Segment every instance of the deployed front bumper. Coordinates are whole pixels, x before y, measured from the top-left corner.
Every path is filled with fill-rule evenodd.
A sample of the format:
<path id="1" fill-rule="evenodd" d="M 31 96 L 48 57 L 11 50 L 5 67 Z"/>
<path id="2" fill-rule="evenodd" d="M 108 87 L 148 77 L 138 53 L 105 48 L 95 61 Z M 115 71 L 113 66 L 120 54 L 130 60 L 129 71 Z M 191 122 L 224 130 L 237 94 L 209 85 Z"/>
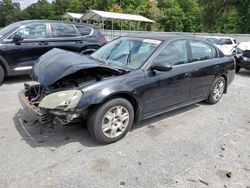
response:
<path id="1" fill-rule="evenodd" d="M 28 97 L 25 96 L 24 91 L 25 90 L 21 90 L 18 94 L 18 96 L 19 100 L 23 107 L 33 118 L 38 119 L 38 120 L 41 124 L 45 124 L 53 122 L 55 124 L 67 124 L 75 120 L 77 121 L 77 117 L 78 118 L 88 112 L 86 110 L 82 112 L 68 111 L 67 111 L 52 109 L 48 109 L 40 108 L 34 105 L 30 104 Z"/>
<path id="2" fill-rule="evenodd" d="M 42 111 L 39 107 L 32 105 L 30 103 L 28 99 L 29 98 L 24 95 L 24 91 L 22 90 L 18 93 L 18 97 L 20 102 L 23 107 L 33 118 L 38 119 L 40 123 L 45 124 L 51 122 L 49 121 L 53 121 L 49 118 L 48 119 L 48 115 L 47 113 Z"/>

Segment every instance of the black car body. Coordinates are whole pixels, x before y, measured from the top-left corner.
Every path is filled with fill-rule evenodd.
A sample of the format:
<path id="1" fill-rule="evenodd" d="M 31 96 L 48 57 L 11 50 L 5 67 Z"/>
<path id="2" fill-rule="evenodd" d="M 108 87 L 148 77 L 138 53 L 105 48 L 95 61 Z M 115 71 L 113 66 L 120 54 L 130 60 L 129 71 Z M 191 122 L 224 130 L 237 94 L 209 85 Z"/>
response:
<path id="1" fill-rule="evenodd" d="M 236 72 L 239 72 L 241 68 L 245 68 L 246 70 L 250 70 L 250 42 L 242 42 L 237 46 L 236 51 L 235 57 L 236 59 Z"/>
<path id="2" fill-rule="evenodd" d="M 133 123 L 178 108 L 205 100 L 212 104 L 218 102 L 224 93 L 226 93 L 228 85 L 233 81 L 235 72 L 235 63 L 234 58 L 224 56 L 223 53 L 210 43 L 200 39 L 192 37 L 180 36 L 172 36 L 152 34 L 142 36 L 138 35 L 122 37 L 111 42 L 99 49 L 90 56 L 81 56 L 77 54 L 57 49 L 54 49 L 41 57 L 39 61 L 34 65 L 32 73 L 33 80 L 39 82 L 39 84 L 31 85 L 26 84 L 24 90 L 19 93 L 19 99 L 23 107 L 40 119 L 40 123 L 46 123 L 54 121 L 64 124 L 68 124 L 78 118 L 87 120 L 89 129 L 91 133 L 98 141 L 106 143 L 114 142 L 124 136 Z M 101 119 L 105 122 L 108 118 L 112 119 L 112 125 L 119 124 L 119 121 L 126 119 L 126 130 L 116 136 L 114 132 L 107 130 L 107 134 L 100 132 Z M 113 114 L 117 110 L 117 114 L 122 114 L 120 119 Z M 103 119 L 105 112 L 108 117 Z M 108 133 L 113 134 L 109 139 Z M 106 112 L 110 107 L 111 111 Z M 113 109 L 115 104 L 117 109 Z"/>
<path id="3" fill-rule="evenodd" d="M 67 23 L 59 21 L 39 20 L 30 20 L 26 21 L 22 21 L 14 23 L 0 30 L 0 84 L 2 80 L 4 75 L 7 76 L 14 75 L 27 74 L 32 67 L 35 60 L 48 51 L 54 48 L 58 48 L 72 51 L 82 53 L 90 53 L 94 51 L 103 45 L 106 44 L 106 40 L 97 27 L 93 25 L 81 23 Z"/>

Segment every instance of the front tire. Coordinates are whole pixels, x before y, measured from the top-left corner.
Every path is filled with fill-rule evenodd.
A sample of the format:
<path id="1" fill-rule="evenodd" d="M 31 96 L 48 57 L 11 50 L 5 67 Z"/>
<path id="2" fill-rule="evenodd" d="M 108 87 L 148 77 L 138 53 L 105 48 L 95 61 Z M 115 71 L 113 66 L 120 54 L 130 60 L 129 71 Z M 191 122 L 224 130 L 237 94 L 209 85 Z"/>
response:
<path id="1" fill-rule="evenodd" d="M 4 75 L 4 71 L 1 65 L 0 66 L 0 85 L 1 85 L 4 79 L 5 73 Z"/>
<path id="2" fill-rule="evenodd" d="M 134 118 L 134 110 L 130 102 L 125 99 L 121 98 L 115 98 L 103 104 L 98 106 L 92 110 L 89 115 L 87 125 L 88 123 L 88 128 L 91 135 L 99 142 L 103 144 L 107 144 L 115 142 L 119 140 L 125 136 L 132 126 Z"/>
<path id="3" fill-rule="evenodd" d="M 210 90 L 210 92 L 207 100 L 205 101 L 209 104 L 215 104 L 220 101 L 220 100 L 222 97 L 225 90 L 226 84 L 225 79 L 223 77 L 219 77 L 217 78 L 216 78 Z"/>

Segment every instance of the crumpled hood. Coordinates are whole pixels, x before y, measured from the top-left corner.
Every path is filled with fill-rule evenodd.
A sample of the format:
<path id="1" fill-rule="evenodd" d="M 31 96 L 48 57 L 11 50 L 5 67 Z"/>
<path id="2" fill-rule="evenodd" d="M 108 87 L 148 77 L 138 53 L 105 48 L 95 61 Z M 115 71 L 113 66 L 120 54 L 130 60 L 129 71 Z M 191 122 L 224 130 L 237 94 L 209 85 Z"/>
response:
<path id="1" fill-rule="evenodd" d="M 54 48 L 40 57 L 40 58 L 34 65 L 31 72 L 31 76 L 33 80 L 38 82 L 45 86 L 48 86 L 54 83 L 64 77 L 74 73 L 80 70 L 82 70 L 97 67 L 102 67 L 108 69 L 106 68 L 113 70 L 117 72 L 117 70 L 110 66 L 105 64 L 102 64 L 87 56 L 85 56 L 72 52 L 55 48 Z"/>

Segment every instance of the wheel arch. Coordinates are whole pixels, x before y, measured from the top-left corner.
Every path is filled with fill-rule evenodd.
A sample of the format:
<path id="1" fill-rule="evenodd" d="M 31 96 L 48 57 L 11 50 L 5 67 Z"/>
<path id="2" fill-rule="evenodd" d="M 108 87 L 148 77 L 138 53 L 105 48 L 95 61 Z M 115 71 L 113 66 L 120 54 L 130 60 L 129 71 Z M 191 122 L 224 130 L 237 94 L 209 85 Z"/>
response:
<path id="1" fill-rule="evenodd" d="M 0 57 L 0 66 L 3 68 L 5 76 L 9 75 L 9 67 L 7 62 L 3 56 L 1 54 Z"/>
<path id="2" fill-rule="evenodd" d="M 98 103 L 96 104 L 91 105 L 90 108 L 90 109 L 94 109 L 98 106 L 103 104 L 106 103 L 106 102 L 116 98 L 123 98 L 129 101 L 131 104 L 134 110 L 134 122 L 138 122 L 141 118 L 141 109 L 140 104 L 138 100 L 133 94 L 126 92 L 117 92 L 119 93 L 114 93 L 108 96 L 107 96 Z"/>

